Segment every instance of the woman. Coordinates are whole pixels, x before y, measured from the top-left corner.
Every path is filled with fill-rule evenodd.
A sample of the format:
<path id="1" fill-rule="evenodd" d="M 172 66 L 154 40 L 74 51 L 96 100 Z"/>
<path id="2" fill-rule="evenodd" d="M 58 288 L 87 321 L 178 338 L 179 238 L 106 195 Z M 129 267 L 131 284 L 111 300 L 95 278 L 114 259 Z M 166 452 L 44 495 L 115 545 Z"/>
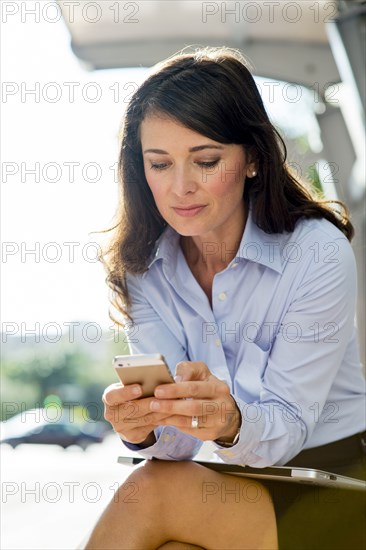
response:
<path id="1" fill-rule="evenodd" d="M 141 398 L 140 386 L 113 384 L 104 393 L 105 415 L 127 446 L 152 459 L 129 476 L 138 493 L 131 503 L 122 490 L 106 510 L 88 542 L 87 549 L 210 548 L 326 548 L 330 539 L 332 548 L 349 548 L 358 525 L 347 531 L 341 520 L 350 508 L 354 517 L 360 515 L 359 494 L 343 491 L 341 496 L 301 486 L 285 486 L 274 482 L 260 483 L 213 472 L 190 461 L 205 440 L 214 441 L 220 460 L 257 467 L 294 463 L 363 477 L 361 433 L 365 429 L 364 406 L 364 381 L 358 355 L 354 322 L 356 291 L 355 260 L 349 243 L 354 233 L 345 208 L 338 202 L 336 210 L 313 196 L 287 169 L 285 146 L 268 118 L 255 83 L 238 51 L 225 48 L 209 48 L 191 53 L 182 52 L 159 64 L 131 98 L 124 120 L 120 159 L 121 200 L 118 219 L 105 261 L 117 311 L 124 315 L 131 353 L 163 353 L 178 383 L 158 387 L 153 398 Z M 326 531 L 338 527 L 335 538 Z M 322 521 L 311 516 L 321 513 Z"/>

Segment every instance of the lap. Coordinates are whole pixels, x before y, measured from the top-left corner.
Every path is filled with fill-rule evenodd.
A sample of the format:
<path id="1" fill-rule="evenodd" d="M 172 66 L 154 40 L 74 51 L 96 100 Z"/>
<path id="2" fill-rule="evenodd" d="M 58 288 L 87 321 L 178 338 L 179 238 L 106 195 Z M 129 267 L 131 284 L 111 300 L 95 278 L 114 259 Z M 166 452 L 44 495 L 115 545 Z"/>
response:
<path id="1" fill-rule="evenodd" d="M 238 548 L 229 542 L 232 533 L 236 541 L 242 532 L 240 549 L 275 547 L 272 536 L 278 528 L 279 550 L 345 550 L 349 548 L 366 548 L 366 492 L 323 488 L 283 482 L 265 481 L 259 484 L 256 480 L 236 477 L 213 471 L 189 461 L 171 461 L 151 460 L 134 472 L 131 479 L 138 482 L 143 497 L 144 491 L 153 496 L 152 504 L 160 510 L 166 532 L 167 540 L 182 541 L 207 548 Z M 364 480 L 366 474 L 363 459 L 354 462 L 353 466 L 331 463 L 327 465 L 311 461 L 311 466 Z M 263 546 L 263 540 L 259 542 L 257 532 L 262 533 L 265 526 L 272 535 L 271 543 Z M 204 529 L 203 525 L 211 525 L 210 529 Z"/>
<path id="2" fill-rule="evenodd" d="M 240 550 L 258 548 L 277 548 L 275 517 L 270 493 L 263 485 L 255 480 L 236 477 L 216 472 L 190 461 L 171 461 L 151 460 L 134 472 L 128 481 L 135 483 L 139 490 L 140 496 L 149 508 L 149 501 L 154 509 L 159 511 L 162 523 L 161 527 L 167 540 L 184 542 L 207 548 L 223 549 L 236 548 Z"/>
<path id="3" fill-rule="evenodd" d="M 233 521 L 239 521 L 242 513 L 252 512 L 250 521 L 255 523 L 255 516 L 260 508 L 250 505 L 271 496 L 276 518 L 279 546 L 279 550 L 345 550 L 349 548 L 366 548 L 366 492 L 347 489 L 336 489 L 292 483 L 267 481 L 258 484 L 251 480 L 221 474 L 205 469 L 199 473 L 200 485 L 194 484 L 196 497 L 198 488 L 203 504 L 209 503 L 233 525 Z M 366 480 L 365 457 L 358 452 L 358 458 L 353 460 L 353 464 L 348 463 L 349 457 L 338 450 L 330 459 L 328 446 L 301 453 L 294 461 L 294 465 L 309 466 L 334 472 L 339 474 Z M 239 515 L 231 516 L 231 507 L 236 504 Z M 183 490 L 185 476 L 178 476 L 182 483 L 181 491 Z M 180 463 L 169 463 L 178 468 Z M 205 509 L 209 514 L 209 505 Z M 220 507 L 216 508 L 219 501 Z M 225 509 L 229 512 L 226 516 Z"/>

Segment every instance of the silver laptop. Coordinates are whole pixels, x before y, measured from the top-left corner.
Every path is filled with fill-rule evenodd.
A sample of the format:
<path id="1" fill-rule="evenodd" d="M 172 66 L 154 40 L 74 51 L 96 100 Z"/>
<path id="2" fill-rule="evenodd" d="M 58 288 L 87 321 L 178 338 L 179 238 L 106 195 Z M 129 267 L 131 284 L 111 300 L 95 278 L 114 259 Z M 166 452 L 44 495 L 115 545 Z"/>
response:
<path id="1" fill-rule="evenodd" d="M 329 472 L 311 468 L 280 466 L 274 466 L 262 468 L 254 468 L 247 466 L 228 464 L 209 461 L 202 461 L 198 460 L 193 462 L 222 473 L 259 479 L 266 479 L 280 481 L 302 483 L 327 487 L 330 488 L 343 488 L 361 490 L 366 491 L 366 482 L 358 479 L 340 475 Z M 141 457 L 121 456 L 117 458 L 119 463 L 129 465 L 135 465 L 140 463 L 146 459 Z"/>

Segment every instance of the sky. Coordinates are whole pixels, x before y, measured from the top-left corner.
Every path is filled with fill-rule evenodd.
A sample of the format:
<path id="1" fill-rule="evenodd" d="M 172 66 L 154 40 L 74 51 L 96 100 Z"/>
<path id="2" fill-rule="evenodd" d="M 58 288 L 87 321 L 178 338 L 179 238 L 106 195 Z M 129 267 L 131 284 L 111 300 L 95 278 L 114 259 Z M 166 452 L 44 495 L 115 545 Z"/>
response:
<path id="1" fill-rule="evenodd" d="M 71 52 L 69 33 L 62 20 L 53 23 L 28 17 L 24 23 L 20 17 L 9 17 L 2 25 L 2 89 L 1 112 L 2 122 L 1 151 L 2 163 L 1 218 L 2 245 L 1 328 L 4 333 L 19 335 L 34 328 L 42 333 L 53 325 L 62 330 L 71 322 L 83 320 L 96 323 L 104 329 L 112 324 L 108 316 L 108 291 L 102 266 L 95 259 L 99 237 L 91 232 L 107 228 L 111 223 L 117 202 L 116 165 L 118 150 L 118 129 L 129 96 L 144 79 L 148 70 L 143 68 L 87 72 Z M 309 95 L 304 94 L 302 102 L 285 102 L 280 86 L 268 105 L 274 122 L 281 121 L 292 136 L 297 132 L 299 116 L 303 113 L 301 132 L 308 131 L 315 150 L 321 148 L 317 127 L 309 113 Z M 259 85 L 265 99 L 271 88 L 259 80 Z"/>
<path id="2" fill-rule="evenodd" d="M 69 47 L 70 36 L 62 21 L 52 24 L 43 21 L 22 23 L 9 17 L 2 32 L 2 73 L 2 209 L 1 213 L 2 247 L 2 329 L 14 330 L 23 323 L 30 329 L 38 323 L 41 328 L 50 323 L 62 324 L 77 320 L 89 320 L 109 327 L 107 290 L 103 268 L 95 259 L 97 245 L 90 244 L 101 239 L 90 232 L 106 229 L 110 224 L 116 207 L 117 189 L 115 174 L 118 147 L 117 134 L 128 95 L 143 79 L 146 69 L 93 72 L 84 71 Z"/>

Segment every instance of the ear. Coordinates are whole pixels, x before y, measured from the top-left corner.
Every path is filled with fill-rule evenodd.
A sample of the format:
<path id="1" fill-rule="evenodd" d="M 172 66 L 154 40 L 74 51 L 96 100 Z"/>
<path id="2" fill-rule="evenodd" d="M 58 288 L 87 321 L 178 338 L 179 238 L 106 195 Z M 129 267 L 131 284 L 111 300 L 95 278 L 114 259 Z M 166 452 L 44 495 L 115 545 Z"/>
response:
<path id="1" fill-rule="evenodd" d="M 251 163 L 251 164 L 247 166 L 246 175 L 247 178 L 252 178 L 256 176 L 257 175 L 257 171 L 256 168 L 255 163 Z"/>
<path id="2" fill-rule="evenodd" d="M 256 151 L 252 148 L 251 148 L 246 152 L 247 158 L 246 177 L 251 178 L 256 176 L 257 174 L 257 163 L 258 165 Z"/>

